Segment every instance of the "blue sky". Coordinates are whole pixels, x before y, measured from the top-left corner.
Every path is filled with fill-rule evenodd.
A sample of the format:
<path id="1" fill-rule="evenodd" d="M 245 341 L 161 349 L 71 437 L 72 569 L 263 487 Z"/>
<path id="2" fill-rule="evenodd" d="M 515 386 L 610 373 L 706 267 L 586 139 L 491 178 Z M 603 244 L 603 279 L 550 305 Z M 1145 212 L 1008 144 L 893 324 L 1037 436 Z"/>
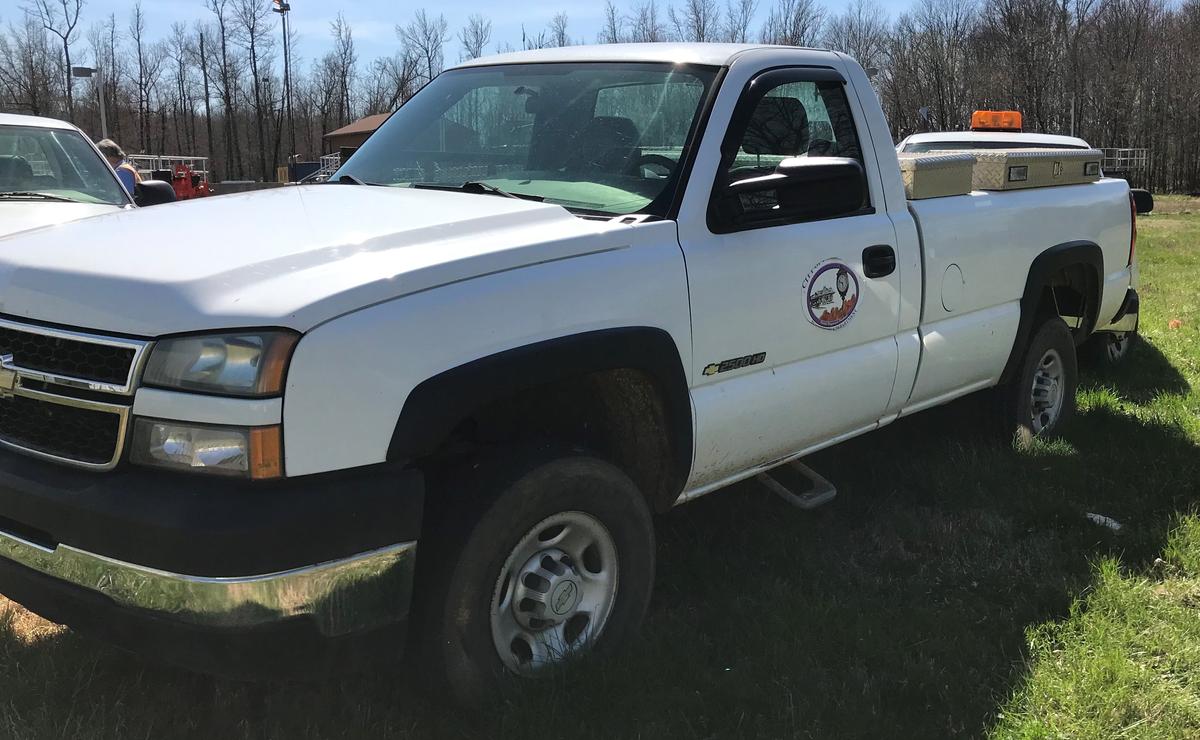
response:
<path id="1" fill-rule="evenodd" d="M 399 3 L 386 0 L 291 0 L 291 23 L 300 36 L 294 52 L 304 66 L 329 48 L 329 25 L 340 10 L 351 24 L 361 62 L 394 52 L 398 46 L 394 28 L 397 23 L 406 23 L 421 2 Z M 520 48 L 522 22 L 531 36 L 543 30 L 555 14 L 565 11 L 569 18 L 569 33 L 578 42 L 594 43 L 602 23 L 604 0 L 557 0 L 551 3 L 524 3 L 514 6 L 499 5 L 485 0 L 440 0 L 423 4 L 430 13 L 442 12 L 447 19 L 452 37 L 446 48 L 447 62 L 458 60 L 459 44 L 454 36 L 471 13 L 481 13 L 493 21 L 492 52 L 498 44 L 509 43 L 515 48 Z M 142 4 L 151 38 L 165 38 L 173 21 L 187 22 L 211 17 L 203 0 L 144 0 Z M 132 0 L 86 0 L 82 24 L 85 28 L 114 12 L 120 25 L 126 26 Z M 875 0 L 892 15 L 909 6 L 908 0 Z M 830 12 L 837 12 L 845 2 L 825 0 Z M 760 0 L 758 27 L 771 0 Z M 0 21 L 8 21 L 15 13 L 0 11 Z M 617 0 L 620 7 L 633 6 L 633 0 Z M 664 13 L 669 0 L 659 0 Z"/>

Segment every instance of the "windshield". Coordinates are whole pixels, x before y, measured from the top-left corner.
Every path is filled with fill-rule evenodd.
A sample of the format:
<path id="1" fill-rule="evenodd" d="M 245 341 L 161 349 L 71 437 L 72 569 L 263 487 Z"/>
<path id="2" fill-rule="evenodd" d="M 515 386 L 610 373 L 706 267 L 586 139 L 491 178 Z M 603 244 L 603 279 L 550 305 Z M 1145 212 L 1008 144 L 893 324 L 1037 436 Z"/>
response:
<path id="1" fill-rule="evenodd" d="M 904 152 L 920 153 L 938 151 L 952 151 L 978 149 L 1080 149 L 1086 148 L 1075 144 L 1061 143 L 1048 143 L 1024 141 L 986 141 L 973 140 L 969 141 L 950 141 L 915 143 L 905 145 Z"/>
<path id="2" fill-rule="evenodd" d="M 129 200 L 108 165 L 83 137 L 75 130 L 0 125 L 0 200 L 10 193 L 36 193 L 54 197 L 46 200 L 65 200 L 98 204 L 127 205 Z"/>
<path id="3" fill-rule="evenodd" d="M 705 98 L 715 75 L 715 68 L 662 64 L 556 63 L 497 66 L 451 70 L 436 78 L 391 116 L 331 178 L 348 177 L 372 185 L 457 187 L 478 182 L 492 188 L 468 187 L 469 192 L 503 192 L 557 204 L 584 214 L 617 215 L 641 212 L 662 215 L 668 207 Z"/>

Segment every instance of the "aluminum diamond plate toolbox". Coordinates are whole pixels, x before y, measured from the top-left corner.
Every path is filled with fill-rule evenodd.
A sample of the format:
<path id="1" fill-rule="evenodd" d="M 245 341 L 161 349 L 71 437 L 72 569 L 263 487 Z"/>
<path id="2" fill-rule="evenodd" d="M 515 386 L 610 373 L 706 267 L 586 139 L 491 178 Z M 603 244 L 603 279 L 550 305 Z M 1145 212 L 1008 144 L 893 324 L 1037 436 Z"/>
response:
<path id="1" fill-rule="evenodd" d="M 973 170 L 975 163 L 975 156 L 970 153 L 927 153 L 899 154 L 899 162 L 907 199 L 915 200 L 967 194 L 972 190 Z"/>
<path id="2" fill-rule="evenodd" d="M 1071 149 L 1006 149 L 1002 150 L 973 150 L 976 160 L 974 169 L 973 188 L 980 190 L 1006 190 L 1089 183 L 1100 179 L 1102 154 L 1099 150 Z"/>

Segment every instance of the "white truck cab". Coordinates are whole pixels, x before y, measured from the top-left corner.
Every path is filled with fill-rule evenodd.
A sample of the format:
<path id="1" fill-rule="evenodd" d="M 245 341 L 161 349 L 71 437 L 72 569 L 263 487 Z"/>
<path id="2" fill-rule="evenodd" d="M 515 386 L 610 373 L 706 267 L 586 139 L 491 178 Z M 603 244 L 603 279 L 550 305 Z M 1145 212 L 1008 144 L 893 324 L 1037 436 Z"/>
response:
<path id="1" fill-rule="evenodd" d="M 0 236 L 38 227 L 56 224 L 133 207 L 133 201 L 93 143 L 76 127 L 64 121 L 34 116 L 0 113 Z"/>
<path id="2" fill-rule="evenodd" d="M 838 52 L 752 45 L 651 44 L 555 48 L 468 61 L 443 73 L 403 105 L 328 182 L 121 213 L 0 239 L 0 592 L 48 617 L 189 666 L 226 673 L 311 672 L 367 655 L 397 659 L 407 644 L 464 696 L 482 692 L 500 674 L 534 674 L 587 650 L 619 645 L 640 623 L 655 575 L 651 515 L 953 398 L 992 387 L 1007 434 L 1055 435 L 1074 409 L 1075 345 L 1095 331 L 1136 320 L 1134 218 L 1127 184 L 1116 180 L 909 201 L 881 107 L 860 65 Z M 192 242 L 168 250 L 129 234 L 167 232 Z"/>

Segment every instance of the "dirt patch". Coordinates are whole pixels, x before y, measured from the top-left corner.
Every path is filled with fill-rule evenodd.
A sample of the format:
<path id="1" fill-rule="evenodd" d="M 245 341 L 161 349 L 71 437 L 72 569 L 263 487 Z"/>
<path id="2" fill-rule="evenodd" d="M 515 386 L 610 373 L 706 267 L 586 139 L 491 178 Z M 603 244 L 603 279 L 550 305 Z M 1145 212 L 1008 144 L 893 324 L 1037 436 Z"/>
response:
<path id="1" fill-rule="evenodd" d="M 14 635 L 18 641 L 24 644 L 32 644 L 57 635 L 65 631 L 65 627 L 48 621 L 30 612 L 0 595 L 0 632 L 7 631 Z"/>

